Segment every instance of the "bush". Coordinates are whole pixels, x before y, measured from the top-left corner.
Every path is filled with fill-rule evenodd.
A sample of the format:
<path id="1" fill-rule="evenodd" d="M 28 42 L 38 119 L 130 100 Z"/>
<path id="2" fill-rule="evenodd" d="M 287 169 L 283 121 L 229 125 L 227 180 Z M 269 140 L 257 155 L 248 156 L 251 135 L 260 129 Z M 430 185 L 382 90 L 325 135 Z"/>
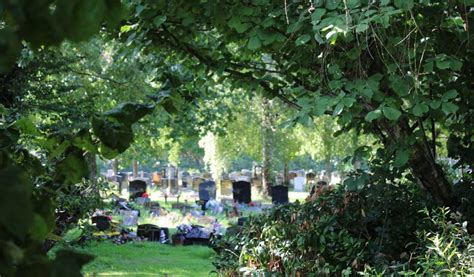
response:
<path id="1" fill-rule="evenodd" d="M 313 201 L 304 203 L 295 203 L 279 206 L 262 215 L 251 217 L 246 225 L 235 235 L 226 236 L 221 240 L 215 242 L 215 249 L 219 253 L 214 264 L 222 274 L 233 275 L 240 271 L 250 273 L 275 272 L 286 274 L 338 274 L 349 275 L 358 272 L 372 273 L 401 271 L 407 274 L 418 271 L 427 272 L 438 272 L 447 267 L 452 266 L 454 261 L 468 263 L 465 252 L 452 252 L 466 246 L 451 237 L 434 236 L 441 226 L 446 226 L 440 234 L 451 234 L 447 230 L 453 223 L 440 225 L 443 219 L 432 214 L 427 219 L 419 211 L 432 211 L 435 206 L 423 196 L 416 185 L 375 185 L 365 187 L 358 191 L 348 192 L 342 185 L 332 190 L 327 190 Z M 439 260 L 447 257 L 436 257 L 436 249 L 428 256 L 423 257 L 421 253 L 428 247 L 447 247 L 442 249 L 456 254 L 442 265 Z M 429 271 L 429 264 L 433 260 L 439 267 Z M 466 234 L 455 233 L 466 243 Z"/>

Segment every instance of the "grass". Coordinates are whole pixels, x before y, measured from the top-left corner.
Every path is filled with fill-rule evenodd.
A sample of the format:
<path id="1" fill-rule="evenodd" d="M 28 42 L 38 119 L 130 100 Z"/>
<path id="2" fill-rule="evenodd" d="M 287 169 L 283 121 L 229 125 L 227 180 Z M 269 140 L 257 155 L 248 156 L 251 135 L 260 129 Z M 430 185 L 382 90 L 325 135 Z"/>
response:
<path id="1" fill-rule="evenodd" d="M 178 246 L 164 245 L 154 242 L 137 242 L 117 245 L 107 241 L 105 242 L 93 242 L 83 248 L 77 250 L 81 252 L 88 253 L 97 257 L 83 268 L 83 274 L 86 276 L 209 276 L 214 268 L 212 264 L 212 260 L 215 253 L 211 248 L 203 246 Z"/>

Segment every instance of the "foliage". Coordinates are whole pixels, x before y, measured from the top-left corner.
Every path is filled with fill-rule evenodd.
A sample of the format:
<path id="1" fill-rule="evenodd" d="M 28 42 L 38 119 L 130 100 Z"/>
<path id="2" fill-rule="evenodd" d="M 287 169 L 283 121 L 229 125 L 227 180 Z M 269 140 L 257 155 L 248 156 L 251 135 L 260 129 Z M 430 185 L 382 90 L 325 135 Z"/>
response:
<path id="1" fill-rule="evenodd" d="M 169 53 L 178 64 L 189 70 L 190 84 L 195 82 L 199 91 L 206 97 L 222 84 L 245 91 L 262 93 L 269 98 L 278 98 L 296 111 L 295 121 L 306 123 L 310 117 L 327 114 L 337 118 L 344 132 L 350 129 L 374 135 L 386 149 L 384 159 L 388 161 L 397 160 L 396 166 L 410 173 L 440 204 L 452 205 L 451 185 L 446 179 L 443 171 L 436 161 L 438 143 L 448 144 L 450 157 L 459 158 L 459 164 L 473 166 L 467 154 L 472 147 L 472 97 L 470 81 L 473 73 L 472 52 L 473 13 L 469 11 L 472 3 L 468 1 L 359 1 L 290 1 L 287 5 L 281 1 L 232 2 L 206 1 L 201 2 L 132 0 L 131 5 L 134 14 L 122 28 L 122 37 L 136 46 L 157 54 Z M 438 136 L 441 129 L 449 132 L 448 142 Z M 201 92 L 203 85 L 207 92 Z"/>
<path id="2" fill-rule="evenodd" d="M 414 242 L 417 246 L 410 255 L 409 263 L 394 263 L 388 268 L 378 271 L 367 265 L 361 275 L 376 275 L 397 274 L 405 276 L 420 275 L 468 275 L 473 274 L 474 243 L 472 235 L 470 236 L 467 231 L 467 222 L 462 220 L 462 216 L 458 213 L 452 213 L 446 208 L 440 208 L 430 211 L 427 209 L 420 211 L 425 217 L 423 220 L 425 225 L 430 226 L 417 232 L 418 241 Z"/>
<path id="3" fill-rule="evenodd" d="M 406 253 L 416 250 L 414 246 L 406 244 L 416 240 L 415 231 L 428 230 L 433 226 L 423 222 L 418 211 L 430 205 L 424 201 L 420 191 L 415 186 L 406 184 L 388 185 L 377 184 L 369 186 L 350 192 L 342 186 L 328 190 L 314 200 L 302 204 L 294 203 L 277 207 L 265 215 L 252 217 L 239 233 L 225 238 L 217 243 L 218 256 L 215 264 L 219 270 L 227 271 L 274 272 L 289 274 L 299 273 L 332 274 L 349 273 L 364 269 L 365 264 L 377 268 L 385 268 L 393 261 L 397 261 L 402 257 L 402 262 L 409 262 Z"/>

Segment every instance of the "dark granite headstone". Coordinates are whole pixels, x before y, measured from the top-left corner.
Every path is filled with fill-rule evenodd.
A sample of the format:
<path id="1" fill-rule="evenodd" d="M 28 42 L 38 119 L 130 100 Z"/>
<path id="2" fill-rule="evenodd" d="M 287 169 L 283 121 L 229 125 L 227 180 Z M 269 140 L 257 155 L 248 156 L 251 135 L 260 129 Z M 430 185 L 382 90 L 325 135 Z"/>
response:
<path id="1" fill-rule="evenodd" d="M 277 204 L 284 204 L 289 202 L 288 191 L 288 187 L 286 186 L 273 186 L 272 189 L 272 203 Z"/>
<path id="2" fill-rule="evenodd" d="M 251 202 L 251 186 L 250 182 L 242 181 L 238 181 L 233 183 L 233 200 L 239 203 L 243 203 L 247 204 Z"/>
<path id="3" fill-rule="evenodd" d="M 97 229 L 100 231 L 104 231 L 109 229 L 110 227 L 110 219 L 106 216 L 95 216 L 91 218 L 93 224 L 96 224 Z"/>
<path id="4" fill-rule="evenodd" d="M 134 200 L 136 198 L 140 197 L 146 192 L 147 186 L 146 182 L 142 180 L 135 180 L 129 182 L 129 198 L 130 200 Z"/>
<path id="5" fill-rule="evenodd" d="M 248 220 L 248 217 L 239 217 L 238 220 L 237 225 L 240 226 L 244 226 L 245 222 L 249 221 Z"/>
<path id="6" fill-rule="evenodd" d="M 204 227 L 196 225 L 193 225 L 191 230 L 185 235 L 185 239 L 183 243 L 185 245 L 209 245 L 212 234 L 207 230 Z"/>
<path id="7" fill-rule="evenodd" d="M 199 185 L 199 199 L 202 201 L 208 201 L 212 199 L 216 199 L 216 186 L 215 182 L 211 181 L 206 181 L 200 184 Z"/>
<path id="8" fill-rule="evenodd" d="M 163 243 L 167 243 L 170 241 L 169 238 L 169 232 L 168 228 L 161 228 L 155 225 L 151 224 L 143 224 L 138 226 L 137 231 L 137 236 L 143 239 L 148 239 L 148 241 L 157 241 Z M 164 237 L 161 237 L 162 233 L 164 234 Z"/>

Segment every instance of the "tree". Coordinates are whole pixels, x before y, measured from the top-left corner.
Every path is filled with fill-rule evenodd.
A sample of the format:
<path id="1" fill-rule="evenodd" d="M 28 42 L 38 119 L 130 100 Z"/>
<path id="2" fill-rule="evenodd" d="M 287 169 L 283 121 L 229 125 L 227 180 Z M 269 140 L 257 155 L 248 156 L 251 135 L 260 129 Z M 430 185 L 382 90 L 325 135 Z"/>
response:
<path id="1" fill-rule="evenodd" d="M 374 3 L 369 1 L 292 1 L 285 7 L 282 1 L 230 2 L 213 2 L 192 3 L 185 1 L 142 1 L 132 1 L 136 12 L 131 18 L 127 26 L 134 26 L 131 36 L 144 38 L 134 43 L 144 46 L 143 41 L 150 41 L 153 49 L 159 52 L 172 49 L 196 75 L 205 74 L 240 87 L 262 89 L 270 97 L 276 97 L 299 110 L 301 118 L 329 114 L 337 118 L 344 128 L 374 134 L 384 146 L 383 157 L 393 167 L 411 169 L 411 176 L 441 204 L 451 205 L 451 187 L 433 154 L 437 130 L 443 128 L 451 131 L 449 143 L 457 145 L 454 149 L 463 149 L 472 154 L 472 121 L 468 120 L 472 115 L 472 66 L 468 61 L 472 60 L 472 13 L 469 6 L 473 3 L 462 1 L 432 1 L 428 2 L 402 1 L 382 1 Z M 459 163 L 472 166 L 472 159 L 458 151 L 451 151 L 449 156 L 460 158 Z M 430 139 L 428 130 L 435 130 Z"/>

